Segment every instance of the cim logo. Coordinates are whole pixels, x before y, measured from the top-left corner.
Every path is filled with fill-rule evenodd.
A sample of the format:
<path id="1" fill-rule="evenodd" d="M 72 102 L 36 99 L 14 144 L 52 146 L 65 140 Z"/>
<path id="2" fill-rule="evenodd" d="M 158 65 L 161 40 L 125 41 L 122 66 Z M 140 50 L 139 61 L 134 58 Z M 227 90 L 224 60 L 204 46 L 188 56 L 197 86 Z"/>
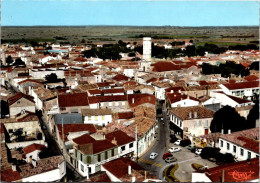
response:
<path id="1" fill-rule="evenodd" d="M 253 174 L 255 173 L 251 171 L 247 172 L 243 172 L 233 171 L 234 172 L 230 172 L 227 174 L 232 175 L 233 178 L 238 181 L 244 181 L 250 179 L 252 174 Z"/>

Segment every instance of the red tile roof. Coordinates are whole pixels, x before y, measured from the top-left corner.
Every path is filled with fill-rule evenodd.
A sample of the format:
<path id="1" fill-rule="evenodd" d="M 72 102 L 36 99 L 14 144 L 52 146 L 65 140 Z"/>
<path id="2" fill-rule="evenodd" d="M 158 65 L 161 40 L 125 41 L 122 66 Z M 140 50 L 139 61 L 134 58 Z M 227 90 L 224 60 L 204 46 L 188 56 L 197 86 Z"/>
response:
<path id="1" fill-rule="evenodd" d="M 177 93 L 166 93 L 166 97 L 170 100 L 169 101 L 171 104 L 185 99 L 191 99 L 189 100 L 199 101 L 199 100 L 193 97 L 191 97 L 187 95 L 184 94 L 180 95 L 182 94 L 175 92 Z"/>
<path id="2" fill-rule="evenodd" d="M 76 147 L 76 148 L 84 154 L 96 154 L 107 150 L 112 148 L 116 147 L 116 145 L 111 143 L 111 142 L 105 139 L 106 140 L 92 140 L 88 138 L 90 137 L 86 137 L 84 141 L 84 139 L 78 140 L 76 140 L 80 142 L 78 143 L 82 143 L 82 144 Z M 88 143 L 86 143 L 86 140 L 88 140 Z M 73 140 L 75 143 L 74 139 Z"/>
<path id="3" fill-rule="evenodd" d="M 126 76 L 122 74 L 119 74 L 115 76 L 111 79 L 118 81 L 128 81 L 129 78 Z"/>
<path id="4" fill-rule="evenodd" d="M 36 80 L 31 79 L 28 79 L 18 82 L 19 85 L 24 83 L 31 82 L 36 83 L 42 85 L 44 85 L 42 83 Z"/>
<path id="5" fill-rule="evenodd" d="M 230 90 L 241 89 L 250 88 L 254 88 L 259 87 L 259 82 L 257 81 L 253 81 L 249 82 L 244 82 L 236 83 L 222 84 Z"/>
<path id="6" fill-rule="evenodd" d="M 139 105 L 146 104 L 144 103 L 149 103 L 155 105 L 155 102 L 156 100 L 154 95 L 146 94 L 132 94 L 128 95 L 128 100 L 130 107 L 135 107 Z M 133 100 L 134 98 L 134 102 Z"/>
<path id="7" fill-rule="evenodd" d="M 173 91 L 173 93 L 178 92 L 180 89 L 180 91 L 184 91 L 186 90 L 182 87 L 172 87 L 165 89 L 165 92 L 169 92 Z"/>
<path id="8" fill-rule="evenodd" d="M 108 175 L 107 176 L 106 172 L 102 172 L 100 171 L 96 173 L 92 175 L 91 175 L 89 179 L 90 179 L 90 182 L 112 182 Z"/>
<path id="9" fill-rule="evenodd" d="M 2 170 L 1 173 L 1 181 L 6 182 L 11 182 L 21 180 L 22 178 L 19 172 L 17 171 L 13 171 L 12 169 L 8 169 L 6 170 Z"/>
<path id="10" fill-rule="evenodd" d="M 127 144 L 136 140 L 134 138 L 129 136 L 124 132 L 120 130 L 118 130 L 113 132 L 112 132 L 105 135 L 107 140 L 109 140 L 111 142 L 115 139 L 117 141 L 117 145 L 119 145 L 119 146 Z"/>
<path id="11" fill-rule="evenodd" d="M 67 137 L 68 133 L 73 132 L 78 132 L 87 131 L 91 134 L 95 133 L 97 131 L 94 125 L 92 124 L 64 124 L 63 127 L 64 137 L 65 141 L 68 141 Z M 62 140 L 63 137 L 62 132 L 62 124 L 57 124 L 57 127 L 59 131 L 59 134 Z"/>
<path id="12" fill-rule="evenodd" d="M 17 101 L 22 98 L 24 98 L 34 103 L 36 103 L 34 101 L 34 97 L 30 96 L 31 95 L 26 95 L 20 92 L 16 94 L 8 99 L 8 104 L 11 105 Z"/>
<path id="13" fill-rule="evenodd" d="M 73 143 L 74 142 L 79 145 L 87 144 L 91 143 L 96 142 L 96 140 L 88 134 L 85 134 L 81 136 L 73 139 Z"/>
<path id="14" fill-rule="evenodd" d="M 170 71 L 175 70 L 179 70 L 181 69 L 180 65 L 176 65 L 171 62 L 164 61 L 161 61 L 157 62 L 154 64 L 151 65 L 154 66 L 152 71 L 159 72 Z"/>
<path id="15" fill-rule="evenodd" d="M 112 89 L 105 89 L 101 91 L 105 94 L 118 93 L 123 93 L 126 91 L 122 88 L 116 88 Z"/>
<path id="16" fill-rule="evenodd" d="M 134 117 L 133 112 L 121 112 L 123 113 L 118 113 L 118 118 L 121 119 L 129 119 Z"/>
<path id="17" fill-rule="evenodd" d="M 183 120 L 201 119 L 204 118 L 213 118 L 214 112 L 204 107 L 194 106 L 192 107 L 181 107 L 173 108 L 173 109 L 169 111 Z M 194 113 L 197 112 L 197 116 L 195 119 Z M 191 117 L 190 119 L 190 115 L 191 113 Z"/>
<path id="18" fill-rule="evenodd" d="M 88 97 L 90 105 L 91 104 L 102 102 L 117 101 L 125 101 L 127 100 L 127 96 L 125 95 L 115 95 L 111 96 L 96 96 Z"/>
<path id="19" fill-rule="evenodd" d="M 258 77 L 254 75 L 250 75 L 243 78 L 248 81 L 255 81 L 259 80 L 259 77 Z"/>
<path id="20" fill-rule="evenodd" d="M 32 144 L 23 148 L 24 154 L 27 154 L 32 152 L 36 150 L 40 150 L 40 152 L 43 148 L 47 148 L 46 147 L 45 145 L 37 144 L 33 143 L 35 144 Z"/>
<path id="21" fill-rule="evenodd" d="M 103 167 L 115 176 L 120 179 L 121 178 L 128 174 L 128 165 L 131 165 L 131 168 L 135 170 L 143 170 L 143 168 L 139 165 L 136 163 L 132 161 L 128 158 L 118 158 L 120 159 L 113 160 L 102 165 Z M 119 167 L 121 168 L 118 168 Z"/>
<path id="22" fill-rule="evenodd" d="M 60 109 L 61 107 L 65 107 L 82 106 L 87 106 L 89 105 L 88 100 L 88 94 L 86 93 L 75 93 L 71 94 L 63 94 L 58 96 L 58 101 Z"/>
<path id="23" fill-rule="evenodd" d="M 242 161 L 228 164 L 221 166 L 219 166 L 202 171 L 205 172 L 209 172 L 206 174 L 212 182 L 218 182 L 220 181 L 220 177 L 222 177 L 223 169 L 224 171 L 224 182 L 248 182 L 257 179 L 259 179 L 259 159 L 257 158 L 255 158 L 250 160 L 250 164 L 246 161 Z"/>
<path id="24" fill-rule="evenodd" d="M 257 153 L 258 155 L 259 153 L 259 127 L 255 128 L 254 128 L 246 130 L 235 132 L 234 132 L 230 134 L 223 134 L 219 137 L 221 138 L 238 145 L 243 147 L 247 149 Z"/>

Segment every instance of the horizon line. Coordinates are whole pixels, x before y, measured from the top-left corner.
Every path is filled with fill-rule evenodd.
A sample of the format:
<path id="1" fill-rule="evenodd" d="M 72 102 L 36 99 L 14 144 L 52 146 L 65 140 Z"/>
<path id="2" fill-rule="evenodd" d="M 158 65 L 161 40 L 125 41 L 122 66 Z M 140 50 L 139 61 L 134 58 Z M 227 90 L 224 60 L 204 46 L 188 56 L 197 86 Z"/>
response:
<path id="1" fill-rule="evenodd" d="M 217 25 L 199 26 L 184 26 L 166 25 L 1 25 L 1 27 L 92 27 L 96 26 L 96 27 L 100 26 L 115 27 L 182 27 L 180 28 L 185 27 L 259 27 L 259 25 Z"/>

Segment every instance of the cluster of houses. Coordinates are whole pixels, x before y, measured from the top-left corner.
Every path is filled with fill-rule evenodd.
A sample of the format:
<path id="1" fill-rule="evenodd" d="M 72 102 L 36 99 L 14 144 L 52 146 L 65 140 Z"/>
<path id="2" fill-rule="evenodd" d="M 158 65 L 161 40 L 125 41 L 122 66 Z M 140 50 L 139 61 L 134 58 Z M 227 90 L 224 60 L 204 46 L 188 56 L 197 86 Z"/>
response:
<path id="1" fill-rule="evenodd" d="M 257 71 L 251 71 L 250 75 L 246 77 L 223 78 L 219 75 L 202 75 L 200 64 L 205 62 L 213 64 L 223 63 L 227 60 L 234 60 L 248 66 L 259 57 L 259 51 L 252 50 L 244 51 L 229 51 L 222 55 L 207 54 L 203 57 L 181 57 L 174 60 L 156 61 L 151 56 L 151 38 L 144 38 L 143 56 L 140 61 L 127 60 L 125 56 L 120 60 L 103 60 L 99 58 L 84 58 L 82 52 L 90 48 L 83 46 L 67 46 L 56 44 L 51 45 L 52 49 L 46 56 L 44 47 L 27 47 L 19 45 L 2 45 L 1 52 L 3 65 L 7 65 L 5 59 L 10 55 L 13 59 L 20 58 L 25 62 L 26 67 L 7 66 L 2 68 L 1 79 L 1 96 L 6 100 L 9 111 L 1 121 L 1 160 L 1 173 L 2 181 L 20 181 L 27 182 L 44 180 L 49 181 L 60 181 L 64 179 L 66 174 L 66 164 L 70 164 L 80 175 L 91 181 L 110 181 L 137 182 L 160 181 L 133 161 L 146 152 L 156 141 L 156 133 L 158 126 L 158 115 L 157 106 L 160 102 L 165 108 L 170 121 L 170 129 L 176 133 L 180 139 L 189 138 L 193 143 L 197 137 L 210 135 L 210 124 L 216 111 L 226 105 L 236 108 L 240 115 L 246 118 L 253 106 L 252 98 L 259 94 L 259 80 Z M 233 153 L 239 160 L 244 160 L 248 157 L 253 158 L 259 155 L 257 147 L 249 144 L 259 142 L 259 128 L 255 128 L 248 131 L 225 134 L 219 134 L 219 146 L 223 152 Z M 46 153 L 49 146 L 47 136 L 47 131 L 57 143 L 61 153 L 56 155 Z M 46 81 L 46 76 L 55 73 L 58 79 L 54 81 Z M 38 112 L 42 112 L 42 117 L 37 116 Z"/>

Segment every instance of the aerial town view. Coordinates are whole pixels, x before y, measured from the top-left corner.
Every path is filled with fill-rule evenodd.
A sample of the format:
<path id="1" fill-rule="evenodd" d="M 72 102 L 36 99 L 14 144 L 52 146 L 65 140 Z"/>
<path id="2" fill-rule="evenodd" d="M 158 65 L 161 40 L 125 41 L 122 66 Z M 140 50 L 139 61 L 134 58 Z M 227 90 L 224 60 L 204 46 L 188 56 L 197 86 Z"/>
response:
<path id="1" fill-rule="evenodd" d="M 1 182 L 259 182 L 259 19 L 259 1 L 139 1 L 95 0 L 2 0 L 1 5 L 1 45 L 0 49 L 1 77 Z"/>

